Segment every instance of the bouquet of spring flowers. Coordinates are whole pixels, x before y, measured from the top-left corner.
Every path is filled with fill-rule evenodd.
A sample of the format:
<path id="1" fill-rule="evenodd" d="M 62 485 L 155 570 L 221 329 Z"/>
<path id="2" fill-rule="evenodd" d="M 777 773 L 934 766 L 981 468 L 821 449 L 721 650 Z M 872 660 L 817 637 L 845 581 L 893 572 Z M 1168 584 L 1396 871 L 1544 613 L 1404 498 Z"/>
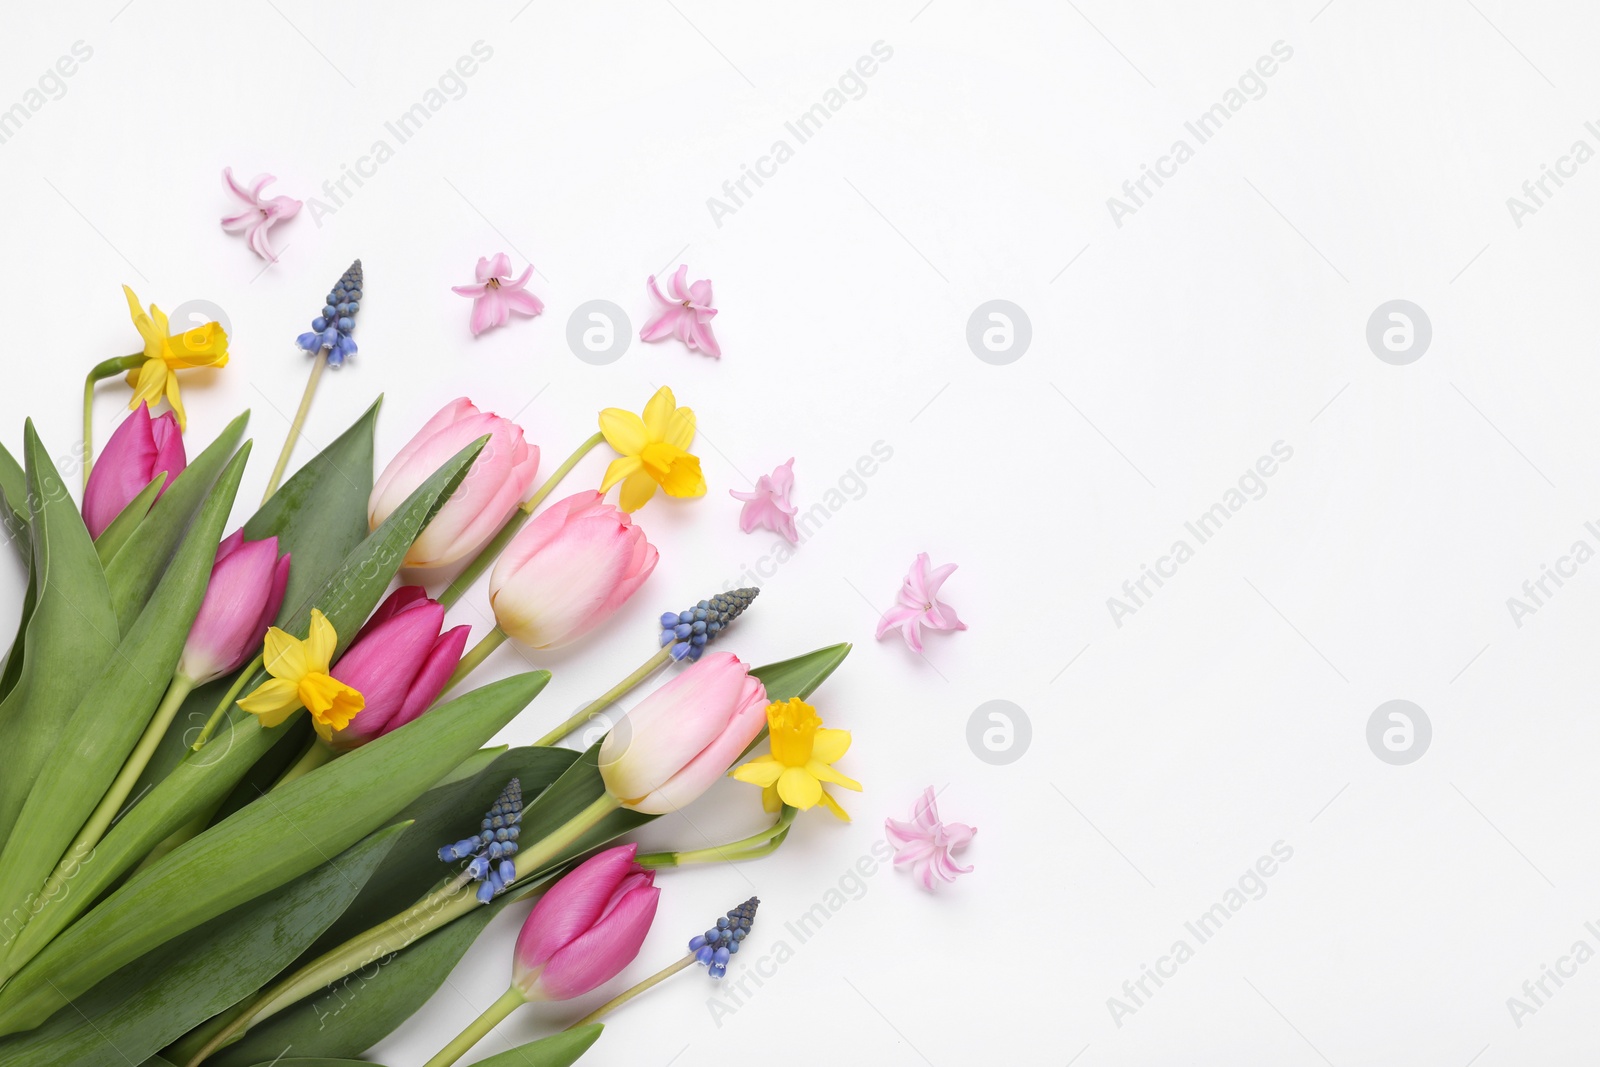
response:
<path id="1" fill-rule="evenodd" d="M 807 699 L 849 653 L 843 643 L 753 669 L 728 649 L 727 632 L 758 592 L 734 589 L 662 615 L 649 659 L 533 745 L 486 747 L 552 680 L 542 669 L 473 687 L 470 673 L 503 640 L 541 651 L 581 641 L 635 593 L 656 567 L 658 554 L 631 516 L 657 495 L 703 495 L 694 413 L 661 388 L 641 410 L 606 408 L 594 433 L 534 491 L 540 452 L 514 423 L 461 400 L 448 404 L 374 477 L 377 404 L 291 475 L 292 450 L 324 369 L 351 358 L 364 278 L 359 260 L 338 281 L 300 344 L 312 365 L 307 391 L 259 507 L 238 522 L 237 492 L 251 451 L 244 414 L 192 456 L 180 386 L 186 368 L 226 364 L 229 338 L 216 322 L 174 335 L 164 314 L 126 294 L 142 350 L 94 366 L 85 385 L 84 482 L 79 499 L 31 420 L 15 453 L 0 447 L 0 514 L 29 575 L 0 686 L 0 1067 L 257 1065 L 272 1063 L 289 1047 L 300 1064 L 350 1063 L 421 1007 L 499 910 L 538 898 L 516 947 L 509 993 L 429 1062 L 450 1064 L 511 1009 L 530 999 L 573 1000 L 601 987 L 635 957 L 655 911 L 657 869 L 760 856 L 782 845 L 797 811 L 821 804 L 843 815 L 822 783 L 860 787 L 831 768 L 850 743 L 845 731 L 823 729 Z M 762 787 L 771 826 L 718 848 L 644 855 L 617 840 L 657 816 L 686 807 L 728 772 Z M 596 1019 L 632 990 L 559 1032 L 488 1061 L 533 1067 L 572 1063 L 602 1035 Z M 753 899 L 693 938 L 688 955 L 645 984 L 698 961 L 719 977 L 751 928 Z M 559 745 L 601 709 L 664 669 L 675 673 L 583 751 Z M 97 457 L 89 431 L 97 381 L 126 374 L 130 409 Z M 445 613 L 492 566 L 487 595 L 496 625 L 469 647 L 468 627 L 445 627 Z M 605 444 L 617 452 L 600 486 L 548 500 L 583 455 Z M 745 761 L 771 728 L 771 751 Z"/>

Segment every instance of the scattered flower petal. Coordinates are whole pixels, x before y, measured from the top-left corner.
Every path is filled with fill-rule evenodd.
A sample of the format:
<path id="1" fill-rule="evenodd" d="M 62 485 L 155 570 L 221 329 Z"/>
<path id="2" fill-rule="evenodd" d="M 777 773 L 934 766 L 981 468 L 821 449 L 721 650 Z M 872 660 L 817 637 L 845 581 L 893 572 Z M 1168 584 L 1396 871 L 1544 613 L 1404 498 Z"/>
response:
<path id="1" fill-rule="evenodd" d="M 768 475 L 759 476 L 754 491 L 748 492 L 730 490 L 731 497 L 744 502 L 740 517 L 740 528 L 748 534 L 760 526 L 779 534 L 792 544 L 798 544 L 799 540 L 794 517 L 799 509 L 789 501 L 794 488 L 793 465 L 792 458 Z"/>
<path id="2" fill-rule="evenodd" d="M 230 167 L 225 167 L 222 172 L 224 188 L 242 204 L 240 211 L 221 218 L 222 227 L 229 233 L 245 232 L 249 248 L 267 261 L 276 262 L 278 256 L 271 245 L 269 231 L 273 225 L 293 218 L 303 206 L 302 201 L 286 196 L 266 198 L 262 195 L 265 187 L 277 180 L 270 174 L 258 175 L 248 187 L 240 185 L 234 178 Z"/>
<path id="3" fill-rule="evenodd" d="M 648 279 L 648 288 L 659 312 L 641 330 L 641 341 L 652 342 L 675 336 L 693 350 L 702 351 L 715 358 L 720 358 L 720 348 L 712 332 L 711 321 L 718 312 L 712 305 L 712 284 L 710 280 L 699 280 L 685 287 L 687 264 L 680 266 L 669 281 L 672 300 L 662 294 L 653 275 Z"/>
<path id="4" fill-rule="evenodd" d="M 529 316 L 538 316 L 544 309 L 544 304 L 525 288 L 534 269 L 531 264 L 516 278 L 511 278 L 511 265 L 507 254 L 497 253 L 492 259 L 480 257 L 475 272 L 476 284 L 451 287 L 454 292 L 474 300 L 470 324 L 473 335 L 477 336 L 488 329 L 506 325 L 513 311 Z"/>
<path id="5" fill-rule="evenodd" d="M 931 571 L 928 553 L 921 553 L 915 560 L 902 585 L 897 604 L 884 614 L 877 627 L 876 638 L 880 640 L 890 631 L 899 627 L 910 649 L 922 653 L 921 627 L 939 631 L 966 630 L 967 626 L 959 620 L 954 609 L 937 598 L 943 582 L 958 568 L 956 564 L 947 564 Z"/>
<path id="6" fill-rule="evenodd" d="M 911 820 L 904 822 L 890 818 L 885 821 L 886 835 L 896 854 L 893 862 L 897 867 L 909 865 L 926 890 L 933 891 L 935 878 L 945 882 L 953 882 L 961 874 L 971 873 L 973 866 L 959 867 L 951 857 L 952 853 L 964 848 L 976 833 L 975 827 L 960 823 L 942 823 L 938 816 L 934 790 L 930 785 L 913 806 Z"/>

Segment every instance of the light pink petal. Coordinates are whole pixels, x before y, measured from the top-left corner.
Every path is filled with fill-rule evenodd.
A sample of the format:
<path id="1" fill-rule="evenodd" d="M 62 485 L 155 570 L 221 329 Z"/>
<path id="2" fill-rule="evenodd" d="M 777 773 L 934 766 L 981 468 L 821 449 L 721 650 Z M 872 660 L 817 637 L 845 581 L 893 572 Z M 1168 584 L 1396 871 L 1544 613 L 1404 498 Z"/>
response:
<path id="1" fill-rule="evenodd" d="M 487 330 L 504 324 L 508 315 L 496 290 L 486 288 L 486 291 L 474 301 L 470 321 L 472 335 L 477 336 Z"/>
<path id="2" fill-rule="evenodd" d="M 279 196 L 266 201 L 264 206 L 275 222 L 282 222 L 293 218 L 302 209 L 303 201 L 287 196 Z"/>
<path id="3" fill-rule="evenodd" d="M 452 291 L 464 297 L 475 298 L 482 296 L 487 291 L 488 287 L 486 283 L 477 283 L 468 285 L 452 286 Z"/>
<path id="4" fill-rule="evenodd" d="M 903 626 L 918 616 L 920 612 L 902 605 L 898 605 L 883 614 L 877 627 L 875 637 L 881 640 L 890 630 Z"/>
<path id="5" fill-rule="evenodd" d="M 530 279 L 535 268 L 531 264 L 515 279 L 502 279 L 501 288 L 507 290 L 519 290 L 525 287 Z M 509 262 L 505 273 L 509 276 Z"/>
<path id="6" fill-rule="evenodd" d="M 642 341 L 651 342 L 661 340 L 669 336 L 673 335 L 682 317 L 682 309 L 674 306 L 670 306 L 656 317 L 648 322 L 641 331 L 640 336 Z"/>
<path id="7" fill-rule="evenodd" d="M 420 428 L 387 465 L 374 487 L 369 504 L 369 520 L 374 528 L 391 514 L 404 498 L 454 452 L 447 453 L 429 470 L 416 477 L 414 483 L 409 477 L 397 487 L 394 498 L 390 499 L 389 487 L 408 465 L 411 459 L 427 445 L 430 439 L 451 425 L 478 413 L 476 407 L 468 398 L 460 397 L 446 404 Z"/>
<path id="8" fill-rule="evenodd" d="M 687 264 L 682 264 L 674 273 L 669 283 L 669 289 L 673 294 L 676 302 L 681 303 L 686 300 L 692 299 L 685 285 L 685 281 L 687 273 Z"/>
<path id="9" fill-rule="evenodd" d="M 251 228 L 248 232 L 247 242 L 252 251 L 268 261 L 275 262 L 277 257 L 269 239 L 270 221 L 264 218 L 259 223 Z"/>
<path id="10" fill-rule="evenodd" d="M 935 792 L 930 785 L 914 805 L 913 810 L 913 818 L 917 825 L 927 831 L 935 831 L 939 826 Z"/>
<path id="11" fill-rule="evenodd" d="M 538 316 L 544 309 L 544 304 L 534 294 L 524 290 L 502 287 L 503 298 L 510 309 L 529 316 Z"/>
<path id="12" fill-rule="evenodd" d="M 793 471 L 794 457 L 790 459 L 776 468 L 773 472 L 771 477 L 773 489 L 782 499 L 785 504 L 789 503 L 789 499 L 794 487 L 794 478 Z"/>
<path id="13" fill-rule="evenodd" d="M 711 330 L 709 323 L 704 323 L 697 321 L 689 316 L 685 316 L 690 334 L 688 341 L 690 347 L 698 349 L 715 358 L 720 358 L 721 352 L 720 347 Z"/>
<path id="14" fill-rule="evenodd" d="M 226 232 L 235 233 L 245 230 L 261 218 L 260 212 L 252 206 L 235 215 L 224 216 L 221 221 L 222 226 Z"/>
<path id="15" fill-rule="evenodd" d="M 708 279 L 695 281 L 689 288 L 689 298 L 698 306 L 709 308 L 712 303 L 712 282 Z"/>
<path id="16" fill-rule="evenodd" d="M 507 254 L 499 252 L 489 261 L 488 268 L 490 277 L 501 279 L 509 276 L 511 272 L 511 264 Z"/>
<path id="17" fill-rule="evenodd" d="M 223 182 L 225 190 L 253 208 L 256 206 L 257 198 L 252 191 L 240 186 L 234 178 L 230 167 L 224 167 L 222 173 Z"/>
<path id="18" fill-rule="evenodd" d="M 957 564 L 946 564 L 930 572 L 926 572 L 922 584 L 922 590 L 924 602 L 932 602 L 936 600 L 944 582 L 957 568 Z M 926 554 L 918 558 L 923 562 L 925 572 L 927 559 Z"/>
<path id="19" fill-rule="evenodd" d="M 976 832 L 975 827 L 960 823 L 948 823 L 943 825 L 947 850 L 953 852 L 965 847 L 972 839 Z"/>
<path id="20" fill-rule="evenodd" d="M 663 295 L 657 284 L 655 275 L 651 275 L 647 280 L 647 288 L 653 298 L 660 304 L 666 307 L 676 306 L 675 302 L 670 300 Z"/>

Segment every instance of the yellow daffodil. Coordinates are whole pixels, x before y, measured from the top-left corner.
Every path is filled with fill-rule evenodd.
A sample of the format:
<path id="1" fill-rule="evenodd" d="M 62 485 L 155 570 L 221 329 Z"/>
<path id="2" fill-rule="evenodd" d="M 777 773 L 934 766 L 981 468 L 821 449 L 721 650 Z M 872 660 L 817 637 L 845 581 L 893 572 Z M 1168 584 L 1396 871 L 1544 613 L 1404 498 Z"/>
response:
<path id="1" fill-rule="evenodd" d="M 642 416 L 615 407 L 600 412 L 599 425 L 605 440 L 621 455 L 609 465 L 600 488 L 602 493 L 621 480 L 619 505 L 624 512 L 635 512 L 652 498 L 658 485 L 671 497 L 699 497 L 707 491 L 698 457 L 686 451 L 694 439 L 696 424 L 694 412 L 688 407 L 677 407 L 672 390 L 662 386 L 648 402 Z"/>
<path id="2" fill-rule="evenodd" d="M 766 710 L 770 733 L 770 753 L 756 758 L 731 772 L 733 778 L 763 787 L 763 802 L 767 811 L 776 812 L 785 804 L 805 811 L 821 802 L 841 820 L 849 821 L 849 816 L 822 786 L 826 782 L 859 792 L 862 788 L 859 783 L 838 773 L 831 765 L 845 754 L 852 742 L 849 731 L 823 728 L 814 708 L 796 697 L 787 701 L 771 703 Z"/>
<path id="3" fill-rule="evenodd" d="M 228 362 L 228 336 L 220 324 L 212 322 L 177 335 L 170 335 L 168 316 L 152 303 L 147 313 L 141 309 L 138 298 L 129 287 L 123 286 L 131 318 L 144 342 L 144 361 L 137 369 L 128 371 L 127 382 L 135 390 L 128 409 L 136 409 L 140 403 L 147 403 L 153 408 L 165 396 L 177 418 L 180 429 L 186 429 L 186 414 L 182 404 L 176 371 L 181 368 L 222 367 Z"/>
<path id="4" fill-rule="evenodd" d="M 301 641 L 276 626 L 269 629 L 264 641 L 264 667 L 274 677 L 237 702 L 240 708 L 259 717 L 263 726 L 274 727 L 280 724 L 294 711 L 304 707 L 310 711 L 317 733 L 325 740 L 331 739 L 333 732 L 345 729 L 365 705 L 361 692 L 329 675 L 330 662 L 337 646 L 337 635 L 334 627 L 319 610 L 312 609 L 308 639 Z"/>

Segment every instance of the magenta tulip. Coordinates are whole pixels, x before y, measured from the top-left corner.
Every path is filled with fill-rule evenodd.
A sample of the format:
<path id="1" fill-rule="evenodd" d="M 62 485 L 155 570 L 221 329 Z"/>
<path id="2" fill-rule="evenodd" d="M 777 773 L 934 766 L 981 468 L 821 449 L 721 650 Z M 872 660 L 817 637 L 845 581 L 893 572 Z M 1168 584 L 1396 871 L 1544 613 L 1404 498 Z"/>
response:
<path id="1" fill-rule="evenodd" d="M 524 528 L 502 553 L 491 575 L 490 599 L 499 627 L 528 648 L 549 649 L 573 643 L 612 615 L 647 579 L 658 561 L 658 553 L 626 513 L 605 501 L 599 492 L 584 491 L 554 503 Z"/>
<path id="2" fill-rule="evenodd" d="M 530 489 L 539 464 L 539 448 L 526 442 L 521 428 L 509 420 L 490 413 L 482 413 L 465 397 L 446 404 L 394 457 L 375 484 L 369 502 L 369 524 L 375 530 L 403 501 L 442 465 L 481 436 L 490 437 L 460 485 L 412 545 L 404 561 L 407 566 L 432 568 L 463 560 L 482 546 L 495 534 Z"/>
<path id="3" fill-rule="evenodd" d="M 278 556 L 278 539 L 272 536 L 260 541 L 245 541 L 242 528 L 223 540 L 217 552 L 207 588 L 178 664 L 177 673 L 200 685 L 235 670 L 261 650 L 263 637 L 275 618 L 282 603 L 290 569 L 290 555 Z"/>
<path id="4" fill-rule="evenodd" d="M 97 538 L 138 494 L 160 473 L 166 475 L 158 497 L 186 467 L 186 455 L 181 433 L 175 415 L 169 411 L 152 420 L 147 405 L 141 404 L 126 417 L 112 434 L 98 460 L 94 462 L 85 488 L 82 515 L 91 535 Z"/>
<path id="5" fill-rule="evenodd" d="M 760 680 L 748 674 L 748 667 L 730 652 L 710 653 L 645 698 L 608 733 L 599 753 L 599 768 L 608 791 L 626 807 L 645 814 L 663 814 L 687 806 L 726 773 L 732 763 L 756 737 L 766 722 L 767 694 Z"/>
<path id="6" fill-rule="evenodd" d="M 345 729 L 333 732 L 330 744 L 337 750 L 355 749 L 422 716 L 439 696 L 462 656 L 470 628 L 464 624 L 441 633 L 446 610 L 416 585 L 398 588 L 380 605 L 333 668 L 332 676 L 361 692 L 365 704 Z"/>
<path id="7" fill-rule="evenodd" d="M 660 890 L 653 885 L 654 873 L 635 864 L 636 844 L 614 847 L 589 859 L 553 885 L 534 906 L 519 935 L 514 956 L 513 987 L 528 1000 L 562 1001 L 586 994 L 617 975 L 638 953 L 656 912 Z"/>

